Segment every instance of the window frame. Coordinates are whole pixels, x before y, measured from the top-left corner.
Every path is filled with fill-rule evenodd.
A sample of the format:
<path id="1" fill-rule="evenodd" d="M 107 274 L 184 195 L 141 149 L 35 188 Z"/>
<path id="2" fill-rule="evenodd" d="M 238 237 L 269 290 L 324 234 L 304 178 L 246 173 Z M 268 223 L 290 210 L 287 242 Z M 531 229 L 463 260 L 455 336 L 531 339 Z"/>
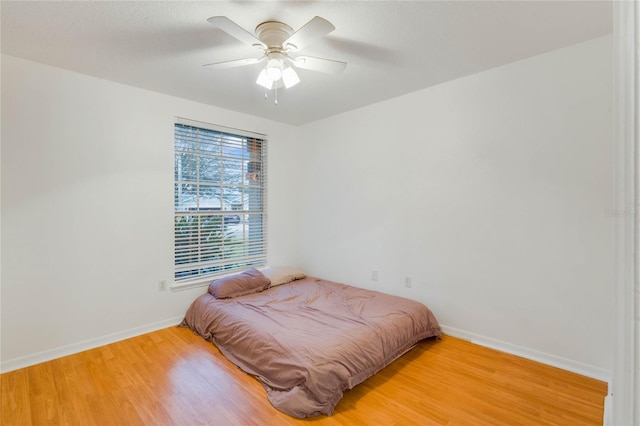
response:
<path id="1" fill-rule="evenodd" d="M 174 189 L 174 229 L 173 236 L 174 258 L 174 276 L 172 289 L 177 290 L 207 285 L 213 279 L 236 273 L 251 267 L 257 267 L 266 265 L 268 252 L 267 233 L 268 212 L 267 207 L 267 150 L 268 144 L 267 135 L 184 118 L 176 117 L 174 123 L 174 177 L 173 181 Z M 221 193 L 210 198 L 218 200 L 219 207 L 206 207 L 199 205 L 201 183 L 211 184 L 207 179 L 201 179 L 199 165 L 202 157 L 218 157 L 222 163 L 226 157 L 223 150 L 231 147 L 231 140 L 236 148 L 241 146 L 242 157 L 235 157 L 243 164 L 233 172 L 237 175 L 239 169 L 241 183 L 230 181 L 221 170 L 219 182 Z M 189 154 L 197 158 L 197 177 L 188 179 L 196 188 L 196 205 L 191 207 L 179 206 L 178 197 L 186 181 L 178 178 L 178 154 L 187 152 L 178 150 L 178 132 L 186 127 L 207 132 L 203 138 L 199 133 L 194 139 L 198 147 Z M 226 217 L 233 217 L 229 223 L 240 226 L 242 237 L 228 245 L 238 247 L 244 255 L 235 253 L 225 258 L 225 254 L 214 260 L 202 261 L 204 248 L 212 246 L 202 243 L 202 230 L 207 228 L 203 223 L 218 217 L 220 222 L 217 226 L 223 235 L 227 228 Z M 201 151 L 201 142 L 207 137 L 216 137 L 221 147 L 217 155 Z M 222 190 L 233 186 L 241 190 L 242 198 L 239 203 L 227 203 Z M 195 218 L 197 225 L 184 225 L 178 230 L 179 218 Z M 187 239 L 177 235 L 186 228 L 192 232 Z M 251 144 L 258 144 L 256 158 L 251 153 Z M 179 277 L 179 272 L 193 272 L 200 268 L 199 272 Z M 249 200 L 259 194 L 257 201 L 259 208 Z M 178 262 L 190 258 L 199 258 L 197 262 Z M 256 184 L 249 177 L 250 172 L 258 179 Z M 201 269 L 216 269 L 207 272 Z M 228 209 L 224 207 L 225 203 L 230 205 Z M 198 254 L 189 254 L 185 256 L 185 252 Z M 179 247 L 179 239 L 183 242 Z"/>

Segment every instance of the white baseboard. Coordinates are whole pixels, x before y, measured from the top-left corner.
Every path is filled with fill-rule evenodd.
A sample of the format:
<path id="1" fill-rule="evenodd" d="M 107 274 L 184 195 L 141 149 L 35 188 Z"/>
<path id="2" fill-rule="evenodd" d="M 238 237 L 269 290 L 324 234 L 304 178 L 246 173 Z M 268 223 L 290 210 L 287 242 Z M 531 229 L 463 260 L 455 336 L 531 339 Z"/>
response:
<path id="1" fill-rule="evenodd" d="M 612 375 L 612 371 L 593 366 L 588 364 L 562 357 L 494 339 L 477 334 L 446 326 L 441 324 L 442 331 L 446 334 L 483 346 L 538 362 L 602 381 L 610 383 Z"/>
<path id="2" fill-rule="evenodd" d="M 0 362 L 0 373 L 4 373 L 70 355 L 140 335 L 179 324 L 183 320 L 183 315 L 179 316 L 114 333 L 60 347 L 37 353 Z"/>
<path id="3" fill-rule="evenodd" d="M 569 371 L 610 383 L 611 371 L 592 366 L 587 364 L 494 339 L 441 324 L 442 329 L 444 333 L 480 345 Z M 29 355 L 0 362 L 0 373 L 4 373 L 55 359 L 112 343 L 179 324 L 184 316 L 178 316 L 161 321 L 148 324 L 119 332 Z"/>

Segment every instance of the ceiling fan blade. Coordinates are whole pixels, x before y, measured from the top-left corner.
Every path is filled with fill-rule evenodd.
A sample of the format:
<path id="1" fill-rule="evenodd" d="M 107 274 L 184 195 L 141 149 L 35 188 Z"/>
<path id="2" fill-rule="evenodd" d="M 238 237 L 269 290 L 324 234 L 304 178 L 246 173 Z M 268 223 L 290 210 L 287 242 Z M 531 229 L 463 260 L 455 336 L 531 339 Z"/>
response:
<path id="1" fill-rule="evenodd" d="M 247 65 L 251 65 L 256 64 L 263 61 L 265 57 L 264 56 L 260 58 L 250 58 L 235 60 L 219 62 L 207 64 L 203 65 L 203 67 L 207 67 L 210 69 L 226 69 L 238 67 Z"/>
<path id="2" fill-rule="evenodd" d="M 316 40 L 332 32 L 335 28 L 332 24 L 323 18 L 316 16 L 283 42 L 283 46 L 288 49 L 295 50 L 299 50 Z"/>
<path id="3" fill-rule="evenodd" d="M 235 23 L 225 16 L 216 16 L 206 19 L 209 23 L 224 31 L 235 38 L 249 45 L 264 48 L 266 48 L 266 45 L 252 34 L 247 31 Z"/>
<path id="4" fill-rule="evenodd" d="M 346 68 L 347 64 L 346 62 L 332 60 L 307 56 L 301 56 L 291 59 L 294 65 L 299 68 L 311 70 L 331 74 L 337 74 L 342 72 Z"/>

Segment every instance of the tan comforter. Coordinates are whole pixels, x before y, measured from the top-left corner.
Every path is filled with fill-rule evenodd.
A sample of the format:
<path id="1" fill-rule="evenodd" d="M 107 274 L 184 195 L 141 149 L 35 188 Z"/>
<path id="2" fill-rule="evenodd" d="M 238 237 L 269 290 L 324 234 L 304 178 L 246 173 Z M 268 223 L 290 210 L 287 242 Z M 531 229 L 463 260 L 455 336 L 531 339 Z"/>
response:
<path id="1" fill-rule="evenodd" d="M 435 318 L 428 308 L 419 302 L 310 277 L 271 288 L 262 292 L 231 299 L 216 299 L 208 293 L 197 298 L 188 310 L 182 324 L 214 343 L 227 358 L 247 373 L 255 376 L 266 388 L 269 401 L 279 410 L 296 417 L 307 417 L 323 414 L 330 415 L 346 389 L 352 388 L 377 372 L 414 346 L 421 339 L 440 335 L 440 328 Z"/>

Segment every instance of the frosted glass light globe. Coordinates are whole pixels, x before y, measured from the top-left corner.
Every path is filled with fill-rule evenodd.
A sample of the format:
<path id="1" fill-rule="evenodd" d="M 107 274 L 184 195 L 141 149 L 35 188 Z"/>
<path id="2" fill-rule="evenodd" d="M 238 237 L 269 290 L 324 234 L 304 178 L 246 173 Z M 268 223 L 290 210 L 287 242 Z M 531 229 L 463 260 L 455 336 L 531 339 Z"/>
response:
<path id="1" fill-rule="evenodd" d="M 274 58 L 268 60 L 266 68 L 266 72 L 268 77 L 273 81 L 279 81 L 282 77 L 282 62 L 278 59 Z"/>

